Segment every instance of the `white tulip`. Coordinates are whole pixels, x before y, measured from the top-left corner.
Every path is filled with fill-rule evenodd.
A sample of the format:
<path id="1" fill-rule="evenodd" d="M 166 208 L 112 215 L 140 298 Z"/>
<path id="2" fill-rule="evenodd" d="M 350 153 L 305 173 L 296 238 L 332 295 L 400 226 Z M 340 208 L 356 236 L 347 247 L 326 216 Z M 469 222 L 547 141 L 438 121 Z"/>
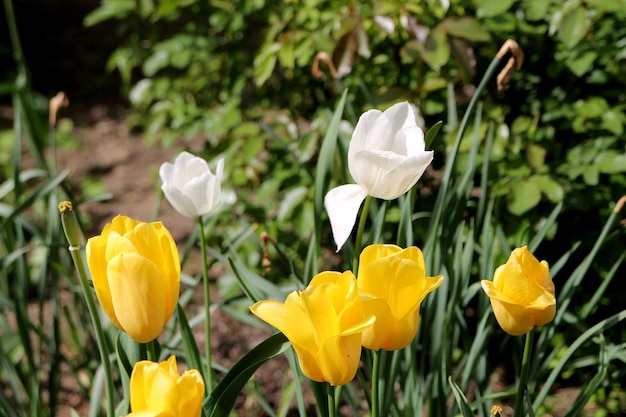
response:
<path id="1" fill-rule="evenodd" d="M 339 251 L 351 233 L 360 207 L 366 197 L 370 196 L 386 200 L 396 199 L 411 189 L 417 182 L 433 159 L 433 151 L 426 151 L 423 131 L 417 126 L 415 114 L 412 106 L 406 101 L 394 105 L 385 111 L 370 110 L 362 114 L 358 121 L 349 144 L 348 159 L 349 170 L 356 184 L 343 185 L 330 190 L 325 197 L 325 206 L 328 213 L 335 242 Z"/>
<path id="2" fill-rule="evenodd" d="M 187 152 L 183 152 L 176 157 L 173 164 L 168 162 L 162 164 L 159 171 L 162 184 L 161 188 L 170 204 L 181 214 L 188 217 L 196 217 L 204 215 L 213 210 L 220 203 L 221 187 L 221 179 L 223 171 L 224 159 L 218 159 L 215 175 L 212 173 L 206 161 Z"/>

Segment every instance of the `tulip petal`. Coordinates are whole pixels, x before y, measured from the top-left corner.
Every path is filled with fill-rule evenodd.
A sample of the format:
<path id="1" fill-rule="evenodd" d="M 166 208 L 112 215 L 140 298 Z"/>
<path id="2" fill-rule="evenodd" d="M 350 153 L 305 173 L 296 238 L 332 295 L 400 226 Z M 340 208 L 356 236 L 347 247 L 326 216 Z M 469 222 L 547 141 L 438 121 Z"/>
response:
<path id="1" fill-rule="evenodd" d="M 397 198 L 405 193 L 417 183 L 433 159 L 434 151 L 427 151 L 409 156 L 402 155 L 388 151 L 376 149 L 362 150 L 354 156 L 361 162 L 350 167 L 352 175 L 359 185 L 365 188 L 368 194 L 381 199 L 390 200 Z"/>
<path id="2" fill-rule="evenodd" d="M 184 372 L 178 380 L 178 389 L 180 397 L 178 403 L 179 416 L 200 416 L 201 412 L 201 407 L 205 389 L 205 385 L 200 372 L 194 369 L 191 369 Z"/>
<path id="3" fill-rule="evenodd" d="M 324 202 L 329 218 L 334 239 L 337 246 L 337 253 L 339 251 L 350 235 L 355 224 L 359 209 L 367 195 L 366 191 L 356 184 L 347 184 L 331 189 L 325 196 Z"/>
<path id="4" fill-rule="evenodd" d="M 146 343 L 155 339 L 160 333 L 169 317 L 165 317 L 166 291 L 162 274 L 154 264 L 144 257 L 134 254 L 120 254 L 108 263 L 107 272 L 113 307 L 115 311 L 115 315 L 124 331 L 130 335 L 136 342 Z"/>

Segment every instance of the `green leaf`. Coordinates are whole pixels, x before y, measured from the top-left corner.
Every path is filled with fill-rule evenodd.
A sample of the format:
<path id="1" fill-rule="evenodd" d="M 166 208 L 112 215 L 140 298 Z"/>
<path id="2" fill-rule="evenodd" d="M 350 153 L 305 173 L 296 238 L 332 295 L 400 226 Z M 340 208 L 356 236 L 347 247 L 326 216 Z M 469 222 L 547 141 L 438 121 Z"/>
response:
<path id="1" fill-rule="evenodd" d="M 589 22 L 586 15 L 586 11 L 583 7 L 578 7 L 565 14 L 559 24 L 557 33 L 558 37 L 566 46 L 571 48 L 579 43 L 586 35 L 589 29 Z"/>
<path id="2" fill-rule="evenodd" d="M 260 366 L 268 360 L 282 353 L 291 346 L 285 335 L 279 332 L 271 336 L 242 357 L 230 370 L 223 378 L 207 399 L 203 405 L 203 409 L 208 417 L 228 417 L 237 398 L 248 381 Z"/>
<path id="3" fill-rule="evenodd" d="M 451 376 L 449 376 L 448 381 L 460 410 L 463 417 L 474 417 L 475 415 L 470 406 L 466 397 L 457 384 L 453 380 Z"/>
<path id="4" fill-rule="evenodd" d="M 477 8 L 477 13 L 479 17 L 493 17 L 501 14 L 509 10 L 513 4 L 515 0 L 476 0 Z"/>
<path id="5" fill-rule="evenodd" d="M 277 59 L 277 54 L 282 46 L 280 43 L 275 43 L 263 46 L 255 57 L 254 60 L 254 72 L 255 82 L 257 86 L 262 86 L 270 77 L 275 67 Z"/>
<path id="6" fill-rule="evenodd" d="M 617 136 L 621 136 L 624 131 L 624 125 L 625 119 L 624 114 L 616 111 L 612 109 L 602 113 L 601 118 L 602 120 L 601 127 L 613 133 Z"/>
<path id="7" fill-rule="evenodd" d="M 170 61 L 170 53 L 165 50 L 160 50 L 149 56 L 144 62 L 143 67 L 143 72 L 147 77 L 151 77 L 156 74 L 159 70 L 168 66 Z"/>
<path id="8" fill-rule="evenodd" d="M 184 310 L 180 303 L 177 304 L 176 315 L 178 322 L 182 340 L 183 348 L 185 355 L 185 360 L 190 368 L 198 370 L 203 376 L 204 381 L 208 381 L 209 379 L 206 373 L 211 371 L 203 365 L 198 346 Z M 206 388 L 210 391 L 210 386 Z"/>
<path id="9" fill-rule="evenodd" d="M 426 133 L 425 138 L 426 149 L 429 149 L 430 147 L 437 135 L 443 125 L 443 121 L 439 121 L 430 127 Z"/>
<path id="10" fill-rule="evenodd" d="M 599 183 L 599 177 L 600 171 L 598 165 L 589 165 L 591 166 L 586 166 L 582 172 L 582 176 L 584 181 L 587 185 L 594 186 Z"/>
<path id="11" fill-rule="evenodd" d="M 626 154 L 621 154 L 616 151 L 606 151 L 600 154 L 596 160 L 595 165 L 598 169 L 600 173 L 609 174 L 617 173 L 626 172 Z"/>
<path id="12" fill-rule="evenodd" d="M 134 85 L 129 94 L 129 99 L 132 104 L 136 106 L 144 105 L 150 102 L 152 98 L 151 93 L 152 80 L 147 78 L 141 80 L 136 84 Z"/>
<path id="13" fill-rule="evenodd" d="M 422 51 L 423 58 L 433 69 L 438 70 L 449 61 L 450 55 L 450 48 L 447 37 L 447 34 L 443 26 L 437 25 L 428 35 Z"/>
<path id="14" fill-rule="evenodd" d="M 529 179 L 535 184 L 536 184 L 549 200 L 555 203 L 561 202 L 563 199 L 565 194 L 562 186 L 555 180 L 546 175 L 534 175 Z"/>
<path id="15" fill-rule="evenodd" d="M 570 58 L 566 62 L 567 67 L 576 75 L 580 77 L 591 69 L 597 57 L 597 53 L 594 51 L 588 51 L 583 54 L 579 56 Z"/>
<path id="16" fill-rule="evenodd" d="M 585 2 L 590 8 L 594 8 L 604 12 L 618 12 L 626 10 L 626 1 L 622 0 L 586 0 Z"/>
<path id="17" fill-rule="evenodd" d="M 545 162 L 546 150 L 545 148 L 539 145 L 535 144 L 529 144 L 526 149 L 526 158 L 531 167 L 535 169 L 539 169 L 543 166 Z"/>
<path id="18" fill-rule="evenodd" d="M 485 42 L 490 40 L 491 36 L 485 29 L 480 22 L 472 17 L 466 16 L 462 17 L 450 17 L 444 20 L 441 24 L 449 35 L 476 42 Z"/>
<path id="19" fill-rule="evenodd" d="M 136 5 L 135 0 L 103 0 L 102 5 L 87 15 L 84 20 L 84 25 L 88 27 L 93 26 L 99 23 L 112 18 L 121 19 L 125 18 L 134 11 Z"/>
<path id="20" fill-rule="evenodd" d="M 543 20 L 548 14 L 549 7 L 551 3 L 545 0 L 526 0 L 522 2 L 524 8 L 526 17 L 529 21 Z"/>
<path id="21" fill-rule="evenodd" d="M 533 208 L 541 201 L 541 190 L 535 183 L 528 180 L 522 180 L 511 185 L 507 203 L 509 211 L 513 214 L 520 215 Z"/>

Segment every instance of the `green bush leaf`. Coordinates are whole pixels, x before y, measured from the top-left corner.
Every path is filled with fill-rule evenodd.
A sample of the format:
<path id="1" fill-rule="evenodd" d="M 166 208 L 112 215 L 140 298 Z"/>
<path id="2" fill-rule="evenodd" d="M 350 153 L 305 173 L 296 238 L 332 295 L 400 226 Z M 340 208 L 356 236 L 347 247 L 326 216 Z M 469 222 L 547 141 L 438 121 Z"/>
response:
<path id="1" fill-rule="evenodd" d="M 560 21 L 557 34 L 559 39 L 568 47 L 572 47 L 578 44 L 585 36 L 588 32 L 589 28 L 589 22 L 586 15 L 586 9 L 579 7 L 570 11 L 564 15 L 562 20 Z"/>
<path id="2" fill-rule="evenodd" d="M 423 59 L 433 68 L 437 70 L 447 63 L 450 57 L 450 48 L 447 37 L 447 34 L 443 26 L 439 25 L 430 32 L 423 47 Z"/>
<path id="3" fill-rule="evenodd" d="M 509 211 L 513 214 L 520 215 L 533 208 L 541 201 L 541 189 L 533 182 L 529 180 L 523 180 L 512 184 L 507 202 Z"/>
<path id="4" fill-rule="evenodd" d="M 513 4 L 515 0 L 479 0 L 476 1 L 478 8 L 477 14 L 481 17 L 491 17 L 499 15 L 509 10 Z"/>
<path id="5" fill-rule="evenodd" d="M 449 35 L 476 42 L 485 42 L 491 39 L 490 35 L 481 24 L 480 22 L 473 18 L 468 16 L 462 17 L 450 17 L 444 20 L 441 24 Z"/>
<path id="6" fill-rule="evenodd" d="M 599 171 L 599 172 L 607 174 L 626 172 L 626 153 L 621 154 L 616 151 L 606 151 L 597 157 L 596 164 L 595 164 Z"/>
<path id="7" fill-rule="evenodd" d="M 564 191 L 562 186 L 555 180 L 546 175 L 533 175 L 530 180 L 537 185 L 550 201 L 557 203 L 562 201 L 564 197 Z"/>

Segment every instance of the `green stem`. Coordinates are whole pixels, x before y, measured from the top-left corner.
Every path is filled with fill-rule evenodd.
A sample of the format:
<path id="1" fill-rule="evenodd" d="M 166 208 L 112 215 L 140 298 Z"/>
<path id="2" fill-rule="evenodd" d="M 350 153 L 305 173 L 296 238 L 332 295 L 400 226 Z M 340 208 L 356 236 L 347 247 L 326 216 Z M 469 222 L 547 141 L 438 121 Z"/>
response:
<path id="1" fill-rule="evenodd" d="M 211 346 L 211 310 L 210 289 L 208 273 L 208 268 L 206 246 L 206 239 L 203 219 L 201 215 L 198 218 L 201 245 L 202 267 L 204 290 L 205 318 L 205 355 L 207 363 L 207 372 L 205 372 L 207 393 L 212 392 L 212 369 Z"/>
<path id="2" fill-rule="evenodd" d="M 150 341 L 150 342 L 145 343 L 146 352 L 148 360 L 154 362 L 158 362 L 158 358 L 155 347 L 155 343 L 154 341 Z"/>
<path id="3" fill-rule="evenodd" d="M 111 364 L 109 360 L 110 351 L 106 341 L 104 332 L 100 320 L 97 308 L 87 277 L 87 271 L 83 257 L 83 254 L 79 246 L 70 246 L 69 250 L 77 270 L 81 288 L 85 297 L 90 315 L 95 329 L 97 342 L 104 369 L 106 394 L 107 398 L 107 417 L 115 417 L 115 407 L 114 388 Z"/>
<path id="4" fill-rule="evenodd" d="M 353 268 L 353 272 L 356 276 L 358 272 L 358 265 L 362 242 L 362 238 L 365 227 L 367 220 L 369 211 L 373 198 L 372 196 L 367 196 L 364 203 L 360 216 L 355 243 L 354 250 Z"/>
<path id="5" fill-rule="evenodd" d="M 335 387 L 330 384 L 327 384 L 328 400 L 328 416 L 331 417 L 336 417 L 337 413 L 336 406 L 336 396 Z"/>
<path id="6" fill-rule="evenodd" d="M 533 328 L 526 336 L 524 351 L 522 360 L 522 364 L 517 394 L 515 402 L 514 417 L 522 417 L 524 414 L 524 400 L 526 393 L 526 388 L 530 366 L 535 329 Z"/>
<path id="7" fill-rule="evenodd" d="M 5 11 L 6 15 L 7 25 L 13 52 L 13 57 L 20 71 L 25 72 L 26 65 L 25 63 L 18 32 L 13 6 L 11 0 L 4 0 Z"/>
<path id="8" fill-rule="evenodd" d="M 372 378 L 371 410 L 371 417 L 378 417 L 380 412 L 380 407 L 379 402 L 380 396 L 379 389 L 379 380 L 381 357 L 381 350 L 377 350 L 373 351 Z"/>

